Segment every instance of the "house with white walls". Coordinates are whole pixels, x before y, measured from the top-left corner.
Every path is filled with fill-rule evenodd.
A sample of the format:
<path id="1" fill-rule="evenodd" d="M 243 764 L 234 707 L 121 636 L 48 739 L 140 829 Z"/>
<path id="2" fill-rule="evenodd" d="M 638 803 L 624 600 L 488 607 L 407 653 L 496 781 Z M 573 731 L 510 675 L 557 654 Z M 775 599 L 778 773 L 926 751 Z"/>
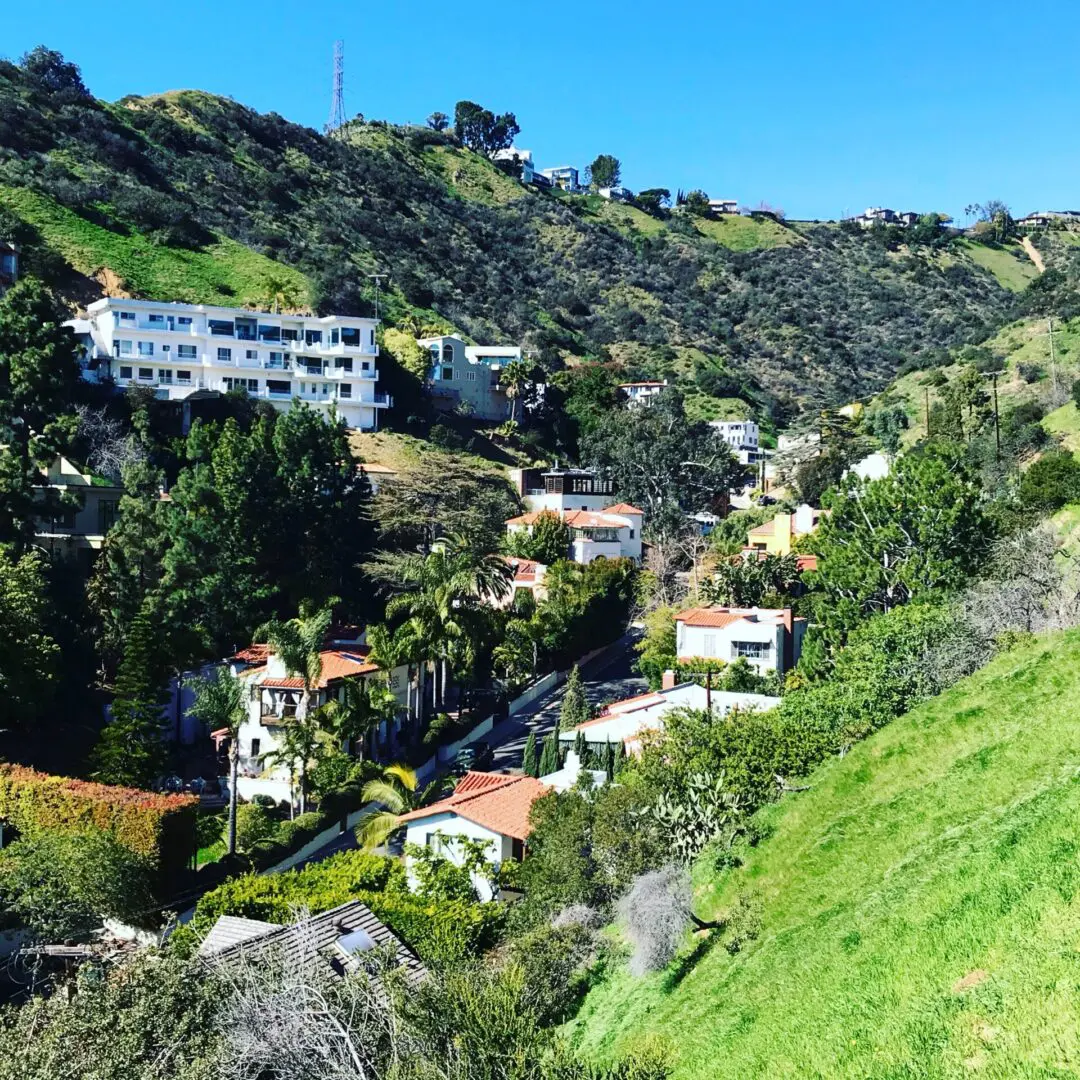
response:
<path id="1" fill-rule="evenodd" d="M 695 660 L 733 662 L 742 658 L 760 674 L 788 672 L 798 663 L 807 623 L 805 618 L 795 616 L 791 609 L 736 608 L 715 605 L 686 609 L 675 616 L 677 658 L 681 664 L 690 664 Z"/>
<path id="2" fill-rule="evenodd" d="M 515 409 L 501 381 L 502 373 L 510 362 L 524 359 L 521 346 L 491 346 L 469 345 L 453 334 L 436 337 L 418 339 L 418 344 L 429 351 L 431 361 L 428 379 L 428 390 L 437 403 L 449 408 L 463 408 L 471 415 L 483 420 L 500 422 L 510 418 L 512 412 L 519 416 L 532 400 L 543 394 L 543 383 L 530 386 L 519 398 Z"/>
<path id="3" fill-rule="evenodd" d="M 579 180 L 579 171 L 576 167 L 568 166 L 557 166 L 540 170 L 540 174 L 548 180 L 552 186 L 569 193 L 576 193 L 582 190 Z"/>
<path id="4" fill-rule="evenodd" d="M 55 513 L 36 519 L 35 543 L 52 557 L 75 561 L 87 573 L 110 528 L 117 519 L 123 490 L 121 486 L 78 466 L 59 454 L 45 470 L 46 487 L 77 502 L 73 505 L 67 505 Z"/>
<path id="5" fill-rule="evenodd" d="M 550 789 L 549 784 L 529 776 L 468 771 L 459 782 L 451 795 L 435 803 L 406 813 L 397 820 L 406 826 L 405 842 L 430 849 L 457 865 L 462 865 L 466 856 L 466 842 L 483 844 L 485 858 L 490 867 L 490 874 L 473 874 L 473 882 L 482 901 L 493 899 L 497 891 L 494 883 L 503 862 L 523 860 L 530 830 L 529 815 L 534 801 Z"/>
<path id="6" fill-rule="evenodd" d="M 594 511 L 599 511 L 612 503 L 615 489 L 613 481 L 588 470 L 556 467 L 549 469 L 515 469 L 510 472 L 511 481 L 528 509 L 536 511 L 549 510 L 560 513 L 574 509 Z"/>
<path id="7" fill-rule="evenodd" d="M 84 373 L 99 380 L 104 372 L 120 390 L 132 385 L 151 387 L 161 399 L 185 402 L 198 395 L 241 391 L 285 411 L 297 400 L 326 413 L 333 411 L 350 427 L 362 430 L 377 430 L 379 413 L 393 403 L 388 395 L 378 390 L 376 320 L 332 315 L 324 317 L 262 312 L 236 308 L 107 297 L 88 306 L 85 318 L 69 322 L 84 347 Z"/>
<path id="8" fill-rule="evenodd" d="M 511 147 L 498 150 L 493 157 L 494 162 L 506 162 L 520 166 L 521 171 L 520 178 L 521 182 L 527 184 L 533 183 L 536 172 L 534 164 L 533 154 L 531 150 L 511 146 Z"/>
<path id="9" fill-rule="evenodd" d="M 549 510 L 531 511 L 508 520 L 505 525 L 509 534 L 520 532 L 531 533 L 543 514 L 556 513 L 568 527 L 570 534 L 570 548 L 567 556 L 573 561 L 585 565 L 598 558 L 628 558 L 641 562 L 643 546 L 642 539 L 644 512 L 630 504 L 620 503 L 606 507 L 600 512 L 585 510 Z"/>
<path id="10" fill-rule="evenodd" d="M 745 711 L 767 711 L 779 704 L 780 698 L 758 694 L 711 690 L 694 682 L 676 684 L 674 672 L 665 672 L 663 688 L 610 704 L 595 717 L 559 734 L 560 745 L 565 749 L 573 747 L 580 732 L 584 735 L 587 748 L 598 753 L 605 750 L 608 743 L 623 743 L 628 754 L 638 753 L 641 746 L 641 735 L 646 731 L 663 729 L 665 715 L 675 708 L 709 710 L 718 717 L 724 717 L 734 710 Z"/>
<path id="11" fill-rule="evenodd" d="M 656 400 L 668 385 L 667 381 L 646 380 L 646 381 L 620 383 L 618 388 L 626 395 L 626 406 L 634 406 L 642 404 L 649 404 Z"/>

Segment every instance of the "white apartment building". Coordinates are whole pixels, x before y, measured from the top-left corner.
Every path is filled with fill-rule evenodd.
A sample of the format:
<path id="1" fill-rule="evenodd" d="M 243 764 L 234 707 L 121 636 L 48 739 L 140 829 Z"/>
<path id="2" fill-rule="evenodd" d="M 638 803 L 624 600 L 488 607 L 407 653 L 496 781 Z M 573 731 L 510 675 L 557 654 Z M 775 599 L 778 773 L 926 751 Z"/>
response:
<path id="1" fill-rule="evenodd" d="M 708 422 L 718 436 L 729 446 L 741 464 L 746 465 L 755 464 L 762 460 L 764 456 L 759 446 L 759 426 L 750 419 L 725 421 L 717 420 Z"/>
<path id="2" fill-rule="evenodd" d="M 521 182 L 527 184 L 533 183 L 536 172 L 532 150 L 511 147 L 497 151 L 494 156 L 494 161 L 500 161 L 517 162 L 521 167 Z"/>
<path id="3" fill-rule="evenodd" d="M 511 403 L 500 382 L 502 370 L 513 360 L 521 360 L 523 356 L 521 346 L 469 346 L 461 338 L 451 335 L 418 339 L 418 344 L 430 352 L 429 388 L 433 397 L 453 406 L 466 403 L 471 415 L 487 421 L 503 421 L 511 416 Z M 517 409 L 518 414 L 526 406 L 519 401 Z"/>
<path id="4" fill-rule="evenodd" d="M 680 663 L 688 663 L 694 660 L 718 660 L 730 663 L 742 658 L 761 675 L 775 670 L 782 674 L 793 668 L 798 661 L 806 625 L 806 618 L 795 617 L 791 609 L 732 608 L 716 605 L 688 609 L 676 615 L 677 657 Z"/>
<path id="5" fill-rule="evenodd" d="M 544 176 L 553 186 L 572 193 L 580 192 L 581 188 L 579 181 L 579 170 L 571 166 L 559 166 L 540 170 L 540 175 Z"/>
<path id="6" fill-rule="evenodd" d="M 90 304 L 86 319 L 69 323 L 83 339 L 86 370 L 107 370 L 118 387 L 140 385 L 154 388 L 161 399 L 182 401 L 197 393 L 240 390 L 287 410 L 295 399 L 338 414 L 348 426 L 363 430 L 377 430 L 379 411 L 392 405 L 389 395 L 378 391 L 376 320 L 348 317 L 277 314 L 213 306 L 109 298 Z"/>

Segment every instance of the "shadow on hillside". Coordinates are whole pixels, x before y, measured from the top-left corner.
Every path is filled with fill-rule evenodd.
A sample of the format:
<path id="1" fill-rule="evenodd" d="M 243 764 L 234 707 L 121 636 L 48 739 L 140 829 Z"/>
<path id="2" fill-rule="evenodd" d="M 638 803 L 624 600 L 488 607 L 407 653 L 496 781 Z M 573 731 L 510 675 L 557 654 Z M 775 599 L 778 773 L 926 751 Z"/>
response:
<path id="1" fill-rule="evenodd" d="M 691 951 L 678 959 L 668 970 L 661 985 L 662 991 L 666 993 L 671 993 L 678 987 L 686 976 L 712 951 L 722 934 L 720 928 L 709 931 L 699 939 Z"/>

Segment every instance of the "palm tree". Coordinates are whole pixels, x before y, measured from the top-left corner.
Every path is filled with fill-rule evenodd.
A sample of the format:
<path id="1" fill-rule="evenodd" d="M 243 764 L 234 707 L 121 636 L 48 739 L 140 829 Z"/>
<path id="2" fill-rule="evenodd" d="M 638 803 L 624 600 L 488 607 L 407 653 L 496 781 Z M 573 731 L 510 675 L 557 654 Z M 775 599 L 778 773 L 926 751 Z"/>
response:
<path id="1" fill-rule="evenodd" d="M 384 844 L 400 826 L 398 818 L 420 804 L 420 798 L 417 794 L 418 778 L 414 770 L 403 765 L 393 764 L 384 769 L 381 778 L 367 782 L 361 791 L 364 803 L 374 802 L 384 808 L 366 817 L 357 829 L 357 836 L 364 850 L 370 851 Z"/>
<path id="2" fill-rule="evenodd" d="M 414 632 L 411 623 L 407 622 L 393 631 L 384 624 L 377 624 L 368 628 L 367 639 L 370 649 L 368 658 L 389 675 L 397 667 L 406 666 L 406 711 L 408 728 L 412 731 L 415 719 L 423 720 L 423 706 L 426 665 L 420 640 Z M 414 665 L 418 667 L 417 705 L 414 712 L 412 686 Z"/>
<path id="3" fill-rule="evenodd" d="M 321 730 L 334 739 L 338 744 L 347 743 L 351 751 L 353 743 L 360 739 L 366 742 L 367 736 L 384 722 L 392 721 L 397 709 L 397 700 L 382 680 L 360 680 L 352 678 L 343 680 L 339 697 L 330 700 L 318 708 L 314 715 Z"/>
<path id="4" fill-rule="evenodd" d="M 259 759 L 262 764 L 283 765 L 288 769 L 290 782 L 290 818 L 295 817 L 294 794 L 299 776 L 300 813 L 306 812 L 306 782 L 310 763 L 320 749 L 328 740 L 328 736 L 317 724 L 315 714 L 304 716 L 298 715 L 282 728 L 276 747 L 262 754 Z"/>
<path id="5" fill-rule="evenodd" d="M 332 609 L 338 598 L 330 598 L 323 607 L 317 608 L 308 601 L 301 603 L 298 616 L 285 622 L 273 620 L 256 631 L 271 647 L 290 675 L 299 675 L 303 681 L 303 697 L 295 718 L 285 728 L 285 737 L 280 748 L 263 755 L 263 760 L 274 760 L 289 765 L 291 786 L 295 768 L 299 765 L 301 810 L 303 814 L 306 801 L 306 778 L 308 763 L 319 743 L 318 726 L 309 718 L 313 710 L 313 692 L 317 690 L 322 674 L 322 650 L 332 618 Z M 306 746 L 307 752 L 299 753 Z"/>
<path id="6" fill-rule="evenodd" d="M 509 361 L 501 372 L 499 382 L 503 391 L 511 403 L 511 422 L 515 422 L 516 402 L 521 392 L 527 384 L 530 370 L 528 364 L 520 358 L 516 358 Z"/>
<path id="7" fill-rule="evenodd" d="M 189 712 L 212 731 L 226 730 L 230 741 L 229 759 L 230 763 L 229 797 L 227 834 L 227 854 L 232 857 L 236 852 L 237 785 L 239 760 L 239 729 L 247 714 L 244 684 L 226 668 L 218 668 L 216 675 L 199 680 L 195 687 L 195 700 Z"/>

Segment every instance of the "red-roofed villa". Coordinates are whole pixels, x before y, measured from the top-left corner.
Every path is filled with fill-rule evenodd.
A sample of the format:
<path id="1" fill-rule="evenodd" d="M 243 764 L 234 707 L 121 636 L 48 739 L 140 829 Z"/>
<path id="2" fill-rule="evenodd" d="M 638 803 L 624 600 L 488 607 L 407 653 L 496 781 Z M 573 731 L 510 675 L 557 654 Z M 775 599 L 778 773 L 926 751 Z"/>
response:
<path id="1" fill-rule="evenodd" d="M 691 663 L 694 659 L 719 660 L 729 663 L 742 658 L 760 673 L 777 671 L 782 674 L 794 667 L 798 661 L 807 620 L 795 617 L 791 609 L 733 608 L 715 605 L 688 609 L 676 614 L 677 656 L 681 664 Z"/>

